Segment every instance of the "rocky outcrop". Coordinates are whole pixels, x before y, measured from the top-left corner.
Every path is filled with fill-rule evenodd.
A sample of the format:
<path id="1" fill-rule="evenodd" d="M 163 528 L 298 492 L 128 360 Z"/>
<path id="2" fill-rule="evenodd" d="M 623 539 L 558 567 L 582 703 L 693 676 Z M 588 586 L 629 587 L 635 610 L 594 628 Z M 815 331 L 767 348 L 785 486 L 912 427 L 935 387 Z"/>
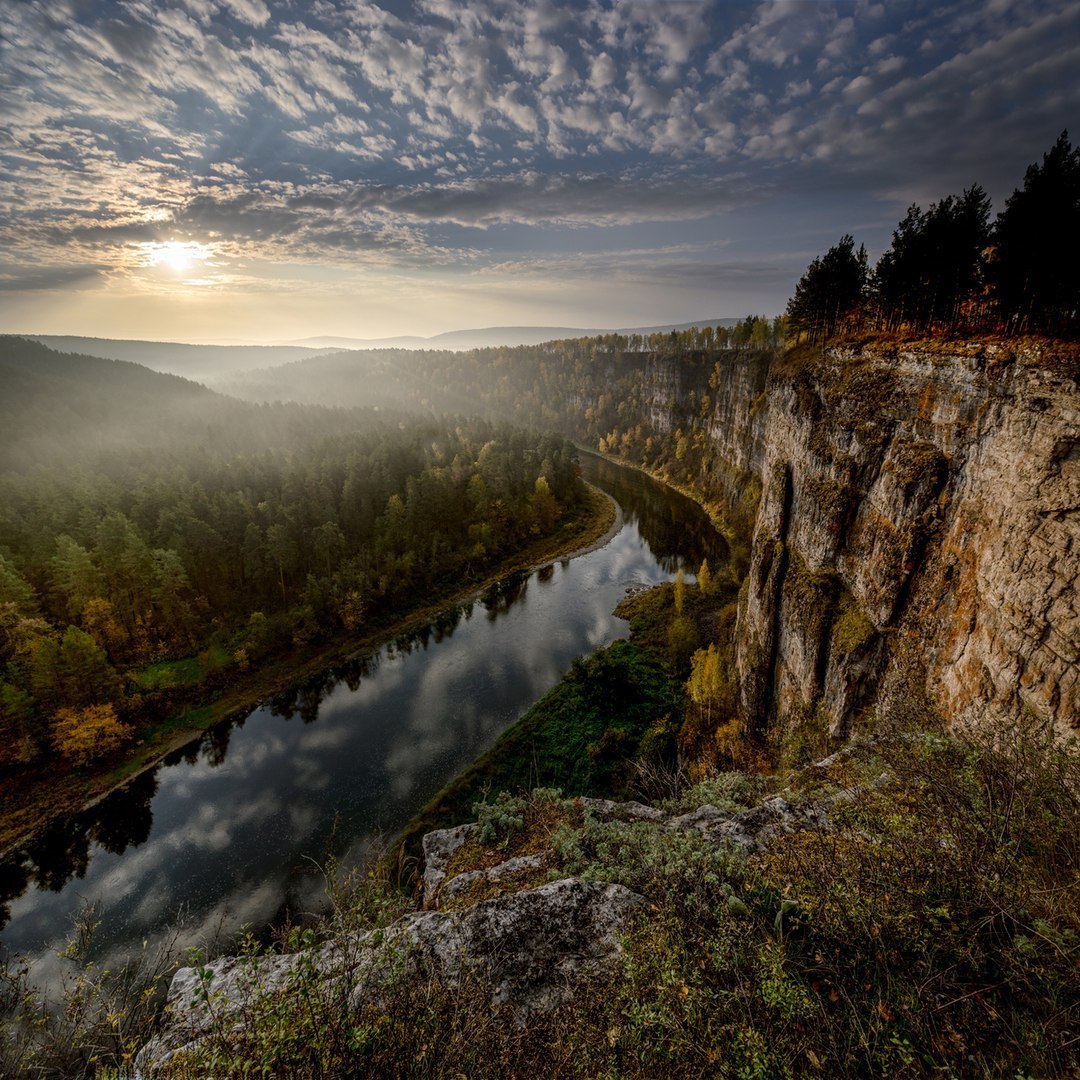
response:
<path id="1" fill-rule="evenodd" d="M 557 873 L 558 859 L 552 846 L 483 866 L 501 850 L 496 845 L 480 843 L 478 826 L 471 824 L 429 833 L 424 837 L 423 907 L 382 929 L 342 936 L 299 953 L 221 958 L 203 966 L 180 968 L 170 985 L 164 1019 L 158 1033 L 136 1056 L 136 1074 L 150 1079 L 187 1052 L 209 1051 L 220 1040 L 253 1029 L 255 1015 L 279 1001 L 301 999 L 316 1010 L 356 1012 L 381 1002 L 395 980 L 417 978 L 455 991 L 477 974 L 494 1007 L 506 1006 L 516 1024 L 573 1000 L 587 978 L 618 973 L 625 936 L 648 907 L 642 896 L 622 885 L 565 877 L 529 888 L 529 875 Z M 709 843 L 750 854 L 764 850 L 779 836 L 811 829 L 831 832 L 834 806 L 854 800 L 863 788 L 855 784 L 807 802 L 776 795 L 746 809 L 722 809 L 708 804 L 678 815 L 635 802 L 580 798 L 571 805 L 595 821 L 616 821 L 667 832 L 696 831 Z M 833 758 L 812 766 L 828 788 Z M 477 884 L 498 890 L 494 897 L 469 901 Z"/>
<path id="2" fill-rule="evenodd" d="M 642 384 L 642 408 L 650 431 L 669 439 L 679 429 L 700 431 L 710 444 L 708 488 L 732 504 L 740 502 L 747 484 L 761 474 L 765 457 L 766 391 L 772 354 L 765 351 L 734 350 L 725 352 L 718 362 L 713 354 L 652 357 L 646 362 Z"/>
<path id="3" fill-rule="evenodd" d="M 1034 342 L 968 341 L 801 349 L 780 356 L 744 350 L 638 356 L 639 380 L 628 383 L 613 428 L 623 431 L 618 452 L 655 462 L 662 473 L 693 486 L 711 507 L 726 501 L 733 532 L 733 567 L 749 571 L 738 615 L 736 667 L 743 720 L 783 742 L 795 731 L 841 739 L 873 712 L 940 713 L 945 722 L 1031 716 L 1071 732 L 1080 720 L 1080 471 L 1078 370 L 1076 346 Z M 609 404 L 607 383 L 595 383 L 593 409 Z"/>
<path id="4" fill-rule="evenodd" d="M 870 703 L 895 712 L 922 695 L 949 721 L 1032 714 L 1066 730 L 1080 719 L 1080 599 L 1080 397 L 1075 373 L 1034 352 L 974 344 L 944 352 L 913 349 L 888 352 L 846 349 L 776 364 L 768 379 L 760 472 L 763 489 L 753 539 L 748 581 L 735 635 L 742 710 L 749 720 L 781 732 L 811 723 L 843 738 Z"/>
<path id="5" fill-rule="evenodd" d="M 642 387 L 642 402 L 650 428 L 661 436 L 670 436 L 679 426 L 682 412 L 688 403 L 691 390 L 695 393 L 704 382 L 704 371 L 692 368 L 688 362 L 673 358 L 651 357 L 646 362 Z"/>
<path id="6" fill-rule="evenodd" d="M 465 844 L 476 829 L 476 825 L 470 823 L 447 829 L 429 832 L 423 837 L 422 844 L 424 867 L 422 886 L 424 895 L 429 898 L 435 895 L 447 875 L 454 853 Z"/>
<path id="7" fill-rule="evenodd" d="M 731 362 L 718 365 L 710 380 L 710 408 L 706 422 L 706 431 L 716 457 L 726 464 L 726 476 L 729 485 L 750 476 L 762 476 L 765 462 L 765 438 L 768 415 L 766 390 L 770 367 L 771 354 L 766 352 L 733 353 Z M 739 491 L 730 485 L 726 493 L 733 502 Z"/>
<path id="8" fill-rule="evenodd" d="M 622 885 L 565 879 L 475 904 L 457 912 L 421 911 L 404 917 L 385 929 L 334 941 L 313 952 L 245 958 L 228 956 L 200 968 L 181 968 L 170 985 L 164 1023 L 158 1035 L 140 1051 L 135 1064 L 140 1075 L 153 1076 L 181 1052 L 199 1049 L 214 1033 L 226 1033 L 262 1001 L 316 987 L 320 1009 L 358 1008 L 376 999 L 389 980 L 418 970 L 448 988 L 459 985 L 470 972 L 478 972 L 491 989 L 493 1005 L 510 1005 L 523 1019 L 533 1012 L 550 1010 L 569 999 L 580 980 L 617 962 L 621 949 L 620 938 L 643 900 Z"/>

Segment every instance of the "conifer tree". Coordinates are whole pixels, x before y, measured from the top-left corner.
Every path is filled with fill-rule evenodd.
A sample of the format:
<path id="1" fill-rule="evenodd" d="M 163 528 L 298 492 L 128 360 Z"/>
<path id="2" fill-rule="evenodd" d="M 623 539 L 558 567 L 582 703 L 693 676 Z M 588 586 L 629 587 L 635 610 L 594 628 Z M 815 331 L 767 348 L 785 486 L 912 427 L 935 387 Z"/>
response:
<path id="1" fill-rule="evenodd" d="M 807 334 L 812 342 L 824 340 L 833 335 L 845 320 L 857 315 L 865 299 L 868 275 L 866 251 L 862 245 L 856 253 L 852 235 L 846 235 L 822 256 L 813 260 L 800 280 L 787 308 L 787 319 L 793 330 Z"/>
<path id="2" fill-rule="evenodd" d="M 996 256 L 993 275 L 1001 313 L 1010 332 L 1042 331 L 1052 333 L 1075 333 L 1080 315 L 1080 185 L 1080 148 L 1072 148 L 1065 130 L 1039 164 L 1032 164 L 1026 171 L 1022 188 L 1013 192 L 995 226 Z"/>

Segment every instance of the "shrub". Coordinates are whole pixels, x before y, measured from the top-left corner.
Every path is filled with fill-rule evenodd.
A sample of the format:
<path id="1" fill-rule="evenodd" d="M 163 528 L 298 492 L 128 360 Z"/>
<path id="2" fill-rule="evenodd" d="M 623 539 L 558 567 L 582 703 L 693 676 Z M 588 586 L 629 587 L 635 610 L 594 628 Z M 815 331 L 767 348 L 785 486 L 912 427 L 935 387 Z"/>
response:
<path id="1" fill-rule="evenodd" d="M 93 907 L 80 913 L 71 940 L 59 957 L 66 966 L 60 985 L 52 987 L 60 1003 L 31 983 L 29 966 L 12 957 L 0 967 L 0 1075 L 11 1078 L 50 1077 L 80 1078 L 107 1077 L 110 1071 L 130 1076 L 135 1053 L 153 1034 L 168 983 L 180 959 L 176 944 L 179 929 L 174 927 L 162 940 L 144 946 L 142 952 L 124 965 L 100 968 L 88 958 L 97 928 Z"/>
<path id="2" fill-rule="evenodd" d="M 132 729 L 118 719 L 114 707 L 110 704 L 99 704 L 76 708 L 63 707 L 55 713 L 52 728 L 52 738 L 57 751 L 72 764 L 81 766 L 116 752 L 132 737 Z"/>
<path id="3" fill-rule="evenodd" d="M 524 825 L 524 810 L 527 799 L 523 796 L 512 796 L 506 792 L 500 792 L 492 803 L 483 802 L 475 804 L 474 811 L 477 817 L 478 837 L 482 843 L 506 842 L 514 833 L 520 831 Z"/>
<path id="4" fill-rule="evenodd" d="M 760 795 L 763 787 L 762 778 L 742 771 L 727 771 L 700 781 L 688 787 L 677 795 L 659 803 L 660 808 L 667 813 L 676 814 L 686 813 L 703 805 L 713 805 L 719 809 L 735 813 L 752 805 Z"/>
<path id="5" fill-rule="evenodd" d="M 601 821 L 586 812 L 583 828 L 564 826 L 552 835 L 552 845 L 559 867 L 550 873 L 557 876 L 573 875 L 583 879 L 621 884 L 643 894 L 650 900 L 669 904 L 680 913 L 709 912 L 725 901 L 732 888 L 731 882 L 741 880 L 744 874 L 744 861 L 739 855 L 722 849 L 706 840 L 695 830 L 670 831 L 655 823 L 646 821 Z"/>
<path id="6" fill-rule="evenodd" d="M 477 835 L 480 844 L 498 844 L 504 849 L 515 835 L 522 832 L 528 824 L 533 826 L 550 817 L 550 812 L 560 815 L 565 813 L 572 804 L 563 801 L 561 792 L 556 789 L 541 788 L 527 794 L 513 796 L 506 792 L 500 792 L 492 802 L 477 802 L 474 807 L 478 829 Z"/>
<path id="7" fill-rule="evenodd" d="M 761 873 L 771 886 L 798 897 L 802 912 L 803 976 L 826 1001 L 821 1043 L 851 1072 L 883 1073 L 940 1069 L 980 1075 L 1059 1075 L 1073 1061 L 1071 1033 L 1080 1005 L 1074 968 L 1080 955 L 1080 756 L 1075 745 L 1058 745 L 1051 733 L 1032 725 L 996 723 L 945 737 L 895 732 L 878 741 L 876 768 L 884 766 L 892 782 L 837 811 L 837 833 L 807 832 L 780 839 L 761 862 Z"/>

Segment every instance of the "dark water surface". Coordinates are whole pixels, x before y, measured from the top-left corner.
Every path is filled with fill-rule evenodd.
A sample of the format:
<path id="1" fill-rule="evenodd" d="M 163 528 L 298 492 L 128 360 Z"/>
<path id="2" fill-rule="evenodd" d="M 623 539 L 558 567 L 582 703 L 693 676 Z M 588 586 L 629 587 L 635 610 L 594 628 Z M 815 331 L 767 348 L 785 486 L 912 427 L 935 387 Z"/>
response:
<path id="1" fill-rule="evenodd" d="M 421 633 L 386 646 L 375 655 L 332 670 L 240 719 L 219 725 L 84 814 L 58 822 L 16 856 L 0 863 L 0 944 L 34 958 L 41 978 L 49 978 L 77 913 L 89 902 L 98 905 L 98 961 L 113 964 L 184 916 L 184 944 L 200 944 L 249 923 L 261 928 L 285 913 L 317 909 L 325 885 L 316 867 L 331 847 L 345 864 L 360 857 L 375 836 L 391 836 L 555 683 L 575 658 L 626 634 L 626 624 L 611 613 L 628 588 L 668 580 L 684 565 L 691 574 L 706 556 L 715 569 L 727 560 L 725 543 L 696 504 L 637 472 L 582 454 L 585 476 L 619 501 L 626 523 L 604 548 L 543 568 L 481 600 L 448 614 Z"/>

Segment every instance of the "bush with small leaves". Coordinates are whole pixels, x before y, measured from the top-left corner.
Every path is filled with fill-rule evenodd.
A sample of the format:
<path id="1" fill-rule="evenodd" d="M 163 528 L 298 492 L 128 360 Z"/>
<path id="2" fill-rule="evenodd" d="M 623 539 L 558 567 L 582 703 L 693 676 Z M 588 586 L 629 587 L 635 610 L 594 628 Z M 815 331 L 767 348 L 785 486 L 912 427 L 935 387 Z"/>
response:
<path id="1" fill-rule="evenodd" d="M 754 804 L 760 796 L 765 786 L 761 778 L 739 771 L 725 771 L 691 785 L 674 797 L 661 801 L 658 806 L 667 813 L 676 814 L 686 813 L 705 805 L 711 805 L 720 810 L 735 813 Z"/>
<path id="2" fill-rule="evenodd" d="M 506 792 L 500 792 L 492 802 L 480 802 L 473 807 L 477 817 L 478 837 L 482 843 L 491 844 L 500 842 L 505 844 L 512 835 L 524 828 L 524 813 L 527 800 L 525 796 L 512 796 Z"/>

